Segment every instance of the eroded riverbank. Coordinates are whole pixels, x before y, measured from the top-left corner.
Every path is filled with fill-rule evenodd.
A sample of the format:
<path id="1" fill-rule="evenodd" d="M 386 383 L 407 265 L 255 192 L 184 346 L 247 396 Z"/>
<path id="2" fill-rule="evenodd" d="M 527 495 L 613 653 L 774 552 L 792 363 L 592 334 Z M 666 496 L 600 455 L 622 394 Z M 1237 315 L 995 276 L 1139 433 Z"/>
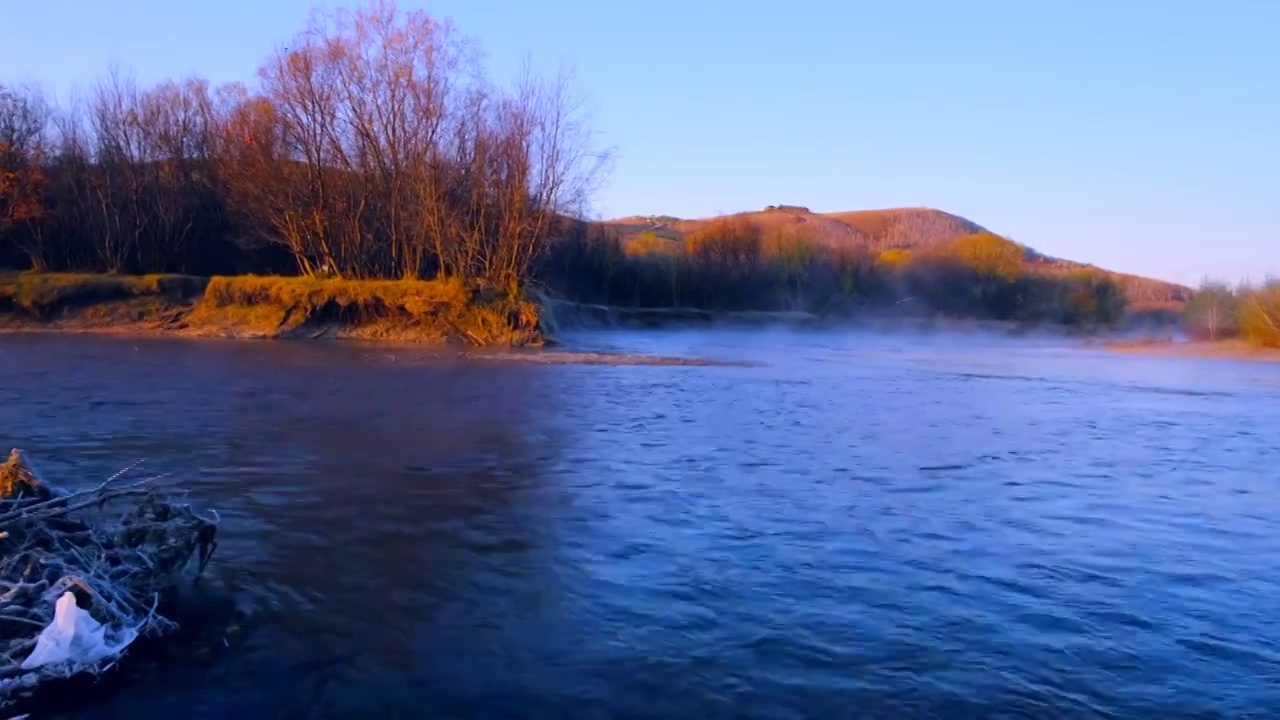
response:
<path id="1" fill-rule="evenodd" d="M 340 279 L 242 276 L 204 278 L 174 275 L 129 276 L 20 273 L 0 276 L 0 329 L 139 335 L 265 339 L 336 338 L 482 346 L 539 346 L 545 343 L 538 304 L 530 300 L 474 291 L 452 280 L 357 281 Z"/>

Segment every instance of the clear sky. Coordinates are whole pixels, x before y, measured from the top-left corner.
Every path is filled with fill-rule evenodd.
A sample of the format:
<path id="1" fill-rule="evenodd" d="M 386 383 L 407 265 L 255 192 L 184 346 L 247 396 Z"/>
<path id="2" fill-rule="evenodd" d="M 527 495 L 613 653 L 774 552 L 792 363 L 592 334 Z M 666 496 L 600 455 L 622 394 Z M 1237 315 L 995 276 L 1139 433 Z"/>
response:
<path id="1" fill-rule="evenodd" d="M 400 0 L 401 8 L 420 7 L 449 18 L 484 47 L 493 73 L 506 76 L 528 54 L 543 67 L 573 66 L 579 89 L 589 94 L 602 141 L 617 150 L 615 167 L 594 208 L 595 215 L 668 214 L 693 218 L 786 202 L 822 211 L 922 205 L 954 212 L 1049 254 L 1193 284 L 1204 274 L 1235 280 L 1280 273 L 1280 0 L 794 0 L 787 2 L 708 0 L 434 0 Z M 6 1 L 0 17 L 0 81 L 38 81 L 57 94 L 90 83 L 113 61 L 145 80 L 196 73 L 215 81 L 251 80 L 261 58 L 300 28 L 312 3 L 307 0 L 47 0 L 36 2 Z"/>

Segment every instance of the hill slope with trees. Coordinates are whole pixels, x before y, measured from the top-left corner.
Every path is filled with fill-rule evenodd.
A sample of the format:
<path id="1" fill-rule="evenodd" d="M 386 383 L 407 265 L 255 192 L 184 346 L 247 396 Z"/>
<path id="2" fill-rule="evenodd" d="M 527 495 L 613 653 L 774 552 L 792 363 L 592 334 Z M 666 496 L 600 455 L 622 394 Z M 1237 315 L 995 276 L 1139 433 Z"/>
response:
<path id="1" fill-rule="evenodd" d="M 1053 258 L 995 234 L 966 218 L 930 208 L 905 208 L 816 214 L 805 207 L 782 205 L 756 211 L 703 219 L 684 219 L 667 216 L 631 217 L 597 223 L 580 223 L 562 242 L 552 243 L 540 270 L 551 286 L 581 302 L 656 307 L 689 307 L 707 310 L 799 310 L 824 314 L 856 313 L 860 311 L 924 313 L 1021 321 L 1111 325 L 1128 315 L 1160 313 L 1170 321 L 1193 292 L 1190 288 L 1157 280 L 1107 271 L 1090 265 Z"/>

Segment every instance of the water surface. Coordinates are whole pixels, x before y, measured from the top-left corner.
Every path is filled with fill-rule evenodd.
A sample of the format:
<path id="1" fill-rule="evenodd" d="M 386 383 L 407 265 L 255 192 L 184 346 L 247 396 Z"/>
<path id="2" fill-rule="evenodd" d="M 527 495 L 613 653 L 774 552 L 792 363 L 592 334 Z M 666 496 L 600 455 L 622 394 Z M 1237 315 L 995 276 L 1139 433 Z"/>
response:
<path id="1" fill-rule="evenodd" d="M 709 357 L 754 363 L 727 367 L 622 367 L 466 360 L 452 355 L 358 345 L 0 335 L 0 443 L 25 448 L 52 480 L 87 485 L 141 456 L 223 517 L 208 593 L 229 594 L 249 617 L 224 647 L 122 679 L 81 702 L 79 717 L 631 717 L 1124 718 L 1277 717 L 1280 699 L 1280 365 L 1112 355 L 1045 340 L 843 333 L 684 331 L 587 334 L 570 340 L 587 349 Z"/>

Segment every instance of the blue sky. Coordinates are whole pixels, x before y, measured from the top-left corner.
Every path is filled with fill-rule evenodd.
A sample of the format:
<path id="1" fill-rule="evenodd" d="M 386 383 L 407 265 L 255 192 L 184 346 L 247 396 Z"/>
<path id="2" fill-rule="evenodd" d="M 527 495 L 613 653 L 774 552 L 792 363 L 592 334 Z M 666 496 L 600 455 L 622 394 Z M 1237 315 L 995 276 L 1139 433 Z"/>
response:
<path id="1" fill-rule="evenodd" d="M 694 217 L 788 203 L 823 211 L 923 205 L 954 212 L 1050 254 L 1189 283 L 1207 274 L 1233 280 L 1280 275 L 1280 47 L 1275 46 L 1280 4 L 1274 0 L 1075 0 L 1071 2 L 911 0 L 754 2 L 650 0 L 636 4 L 595 0 L 400 0 L 401 8 L 420 7 L 449 18 L 484 47 L 493 73 L 509 75 L 527 54 L 541 67 L 573 66 L 578 89 L 588 94 L 602 142 L 616 150 L 615 167 L 593 208 L 599 217 L 657 213 Z M 3 12 L 5 47 L 0 56 L 0 81 L 35 81 L 60 94 L 93 81 L 112 61 L 147 80 L 196 73 L 215 81 L 250 80 L 261 58 L 300 28 L 312 4 L 306 0 L 224 0 L 186 4 L 169 0 L 61 0 L 14 3 Z"/>

